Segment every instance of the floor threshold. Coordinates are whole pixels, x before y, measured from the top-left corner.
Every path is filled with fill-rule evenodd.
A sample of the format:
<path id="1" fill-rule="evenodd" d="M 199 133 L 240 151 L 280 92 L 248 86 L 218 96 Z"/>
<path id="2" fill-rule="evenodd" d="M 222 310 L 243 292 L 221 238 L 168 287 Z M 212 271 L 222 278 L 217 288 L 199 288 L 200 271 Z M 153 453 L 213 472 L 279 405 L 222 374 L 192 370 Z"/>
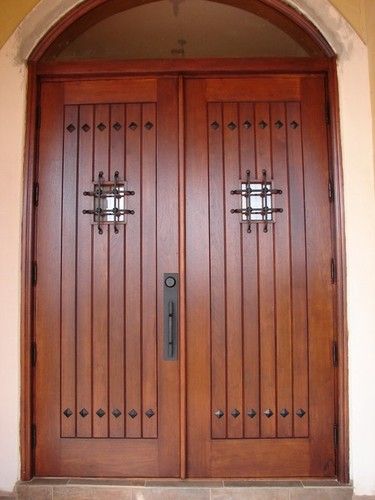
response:
<path id="1" fill-rule="evenodd" d="M 95 479 L 67 478 L 35 478 L 28 482 L 18 482 L 15 492 L 16 499 L 43 500 L 60 500 L 70 498 L 80 500 L 108 500 L 112 499 L 131 500 L 267 500 L 351 500 L 353 496 L 353 488 L 349 485 L 341 485 L 335 480 L 213 480 L 197 479 L 185 480 L 163 479 Z"/>

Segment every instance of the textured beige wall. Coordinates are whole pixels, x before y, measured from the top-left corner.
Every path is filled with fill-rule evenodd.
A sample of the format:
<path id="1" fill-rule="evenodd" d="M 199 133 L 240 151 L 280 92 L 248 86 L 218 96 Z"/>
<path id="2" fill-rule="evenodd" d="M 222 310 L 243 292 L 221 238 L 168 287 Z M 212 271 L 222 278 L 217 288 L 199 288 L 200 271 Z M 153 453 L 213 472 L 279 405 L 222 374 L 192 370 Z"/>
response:
<path id="1" fill-rule="evenodd" d="M 366 30 L 365 15 L 366 3 L 374 3 L 374 0 L 329 0 L 344 16 L 351 24 L 358 33 L 364 41 L 366 38 Z"/>
<path id="2" fill-rule="evenodd" d="M 40 0 L 0 0 L 0 45 L 1 47 L 10 36 L 22 20 Z"/>
<path id="3" fill-rule="evenodd" d="M 364 15 L 364 24 L 366 40 L 367 46 L 368 44 L 369 58 L 370 83 L 371 89 L 372 110 L 373 122 L 373 140 L 375 145 L 375 0 L 363 0 L 365 17 Z M 374 165 L 375 163 L 375 157 L 374 159 Z"/>

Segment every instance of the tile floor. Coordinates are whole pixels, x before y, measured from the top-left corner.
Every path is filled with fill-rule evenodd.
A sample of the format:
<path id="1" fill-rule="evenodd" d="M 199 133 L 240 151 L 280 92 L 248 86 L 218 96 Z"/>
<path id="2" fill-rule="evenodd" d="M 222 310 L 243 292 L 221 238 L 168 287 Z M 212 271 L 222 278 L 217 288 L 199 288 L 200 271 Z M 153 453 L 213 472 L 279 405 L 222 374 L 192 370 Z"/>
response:
<path id="1" fill-rule="evenodd" d="M 185 481 L 171 480 L 128 480 L 114 479 L 110 480 L 86 479 L 46 479 L 38 478 L 28 482 L 19 482 L 16 488 L 16 498 L 31 500 L 61 500 L 65 499 L 88 500 L 109 500 L 113 499 L 126 500 L 353 500 L 353 489 L 349 486 L 340 486 L 335 480 L 321 481 L 317 480 L 299 481 L 253 481 L 189 480 Z"/>

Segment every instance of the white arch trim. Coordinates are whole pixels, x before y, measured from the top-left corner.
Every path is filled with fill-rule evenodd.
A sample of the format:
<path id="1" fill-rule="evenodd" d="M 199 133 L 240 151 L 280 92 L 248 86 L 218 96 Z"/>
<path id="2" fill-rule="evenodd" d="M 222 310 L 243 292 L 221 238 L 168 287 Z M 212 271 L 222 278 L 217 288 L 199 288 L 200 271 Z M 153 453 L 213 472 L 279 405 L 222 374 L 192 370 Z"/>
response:
<path id="1" fill-rule="evenodd" d="M 341 134 L 343 158 L 348 300 L 349 348 L 350 451 L 351 461 L 351 474 L 356 494 L 366 495 L 375 494 L 375 399 L 373 395 L 373 382 L 375 378 L 375 324 L 373 317 L 375 310 L 375 200 L 371 106 L 367 47 L 341 14 L 326 0 L 284 0 L 307 17 L 323 34 L 338 56 L 338 72 L 340 99 Z M 0 122 L 0 174 L 3 189 L 0 198 L 0 215 L 2 226 L 2 243 L 0 247 L 0 314 L 2 331 L 0 337 L 0 391 L 2 398 L 0 437 L 0 490 L 11 491 L 20 476 L 19 425 L 20 415 L 20 303 L 21 281 L 21 221 L 27 73 L 26 62 L 28 55 L 53 24 L 72 8 L 85 0 L 41 0 L 19 26 L 0 51 L 0 107 L 2 114 Z"/>

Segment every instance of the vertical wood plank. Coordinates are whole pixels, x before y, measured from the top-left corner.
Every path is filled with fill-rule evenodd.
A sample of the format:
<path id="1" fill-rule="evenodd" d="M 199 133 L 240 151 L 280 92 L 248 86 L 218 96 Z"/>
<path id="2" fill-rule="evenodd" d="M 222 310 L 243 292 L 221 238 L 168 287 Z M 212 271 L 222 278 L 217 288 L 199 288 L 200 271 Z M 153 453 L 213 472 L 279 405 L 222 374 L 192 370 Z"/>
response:
<path id="1" fill-rule="evenodd" d="M 141 209 L 142 203 L 141 180 L 141 132 L 142 128 L 141 117 L 141 106 L 137 104 L 127 104 L 126 109 L 126 172 L 129 190 L 135 191 L 135 195 L 128 198 L 129 208 L 135 211 L 134 215 L 127 216 L 126 243 L 126 328 L 126 438 L 141 438 L 142 411 L 141 390 L 141 351 L 142 347 L 141 312 L 141 291 L 142 287 L 141 254 L 142 245 L 141 236 L 141 226 L 142 216 Z"/>
<path id="2" fill-rule="evenodd" d="M 209 201 L 210 235 L 210 279 L 211 301 L 211 405 L 212 438 L 225 438 L 228 416 L 226 400 L 226 334 L 225 285 L 225 252 L 224 229 L 225 224 L 224 203 L 223 127 L 222 114 L 222 105 L 218 103 L 208 103 L 208 140 L 209 162 Z"/>
<path id="3" fill-rule="evenodd" d="M 43 432 L 37 433 L 38 445 L 35 451 L 36 474 L 40 474 L 46 463 L 55 465 L 59 458 L 55 455 L 57 439 L 61 437 L 61 420 L 67 418 L 61 413 L 66 409 L 61 407 L 60 387 L 61 381 L 61 310 L 60 305 L 61 253 L 62 177 L 64 124 L 63 84 L 43 84 L 41 96 L 41 120 L 39 158 L 39 176 L 40 195 L 37 213 L 38 225 L 36 256 L 38 264 L 38 281 L 35 291 L 35 338 L 38 349 L 38 360 L 35 373 L 35 421 Z M 50 189 L 57 185 L 60 189 Z"/>
<path id="4" fill-rule="evenodd" d="M 227 428 L 227 434 L 229 438 L 241 438 L 243 434 L 243 354 L 242 350 L 243 344 L 242 333 L 242 257 L 241 234 L 241 216 L 231 213 L 231 209 L 238 208 L 238 197 L 231 194 L 231 190 L 238 188 L 240 180 L 239 151 L 239 127 L 238 104 L 226 103 L 223 106 L 224 154 L 225 175 L 224 180 L 225 202 L 224 206 L 225 212 L 225 250 L 226 268 L 225 272 L 226 288 L 226 321 L 227 373 L 227 411 L 228 415 Z"/>
<path id="5" fill-rule="evenodd" d="M 243 357 L 244 389 L 244 438 L 259 438 L 260 405 L 259 396 L 259 322 L 258 299 L 258 256 L 257 229 L 255 224 L 252 225 L 252 233 L 247 233 L 247 225 L 242 224 L 242 247 L 243 261 L 242 268 L 243 284 L 242 288 L 243 300 L 243 317 L 244 353 Z M 239 121 L 240 127 L 240 153 L 241 179 L 246 180 L 248 169 L 252 179 L 257 179 L 257 173 L 255 151 L 255 136 L 254 105 L 249 103 L 241 103 L 239 109 L 240 117 Z M 237 206 L 241 204 L 241 199 L 238 195 Z"/>
<path id="6" fill-rule="evenodd" d="M 92 279 L 92 216 L 83 214 L 82 210 L 94 208 L 92 198 L 84 197 L 83 192 L 93 190 L 93 165 L 94 109 L 92 105 L 81 105 L 80 110 L 79 135 L 79 154 L 77 220 L 77 238 L 77 283 L 77 413 L 77 437 L 92 437 L 93 412 L 92 399 Z M 80 415 L 81 411 L 89 413 L 84 417 Z"/>
<path id="7" fill-rule="evenodd" d="M 142 269 L 143 278 L 142 283 L 142 336 L 143 340 L 142 347 L 142 417 L 143 421 L 142 430 L 142 438 L 157 438 L 157 431 L 158 412 L 157 405 L 157 366 L 156 362 L 157 350 L 156 310 L 156 286 L 157 282 L 156 269 L 156 192 L 155 188 L 156 184 L 156 104 L 143 104 L 142 109 L 142 125 L 143 129 L 142 138 Z"/>
<path id="8" fill-rule="evenodd" d="M 109 410 L 108 405 L 108 229 L 108 225 L 102 225 L 102 235 L 95 226 L 93 232 L 93 310 L 92 314 L 93 320 L 93 357 L 92 361 L 93 373 L 93 437 L 108 437 Z M 104 172 L 104 178 L 108 181 L 109 165 L 109 105 L 97 105 L 95 109 L 94 180 L 98 179 L 99 171 Z M 100 129 L 101 124 L 106 126 L 104 130 Z M 101 411 L 105 413 L 100 416 Z"/>
<path id="9" fill-rule="evenodd" d="M 273 215 L 274 221 L 275 291 L 276 342 L 277 404 L 276 408 L 277 418 L 277 437 L 291 437 L 293 433 L 292 373 L 291 298 L 291 266 L 290 243 L 289 206 L 288 201 L 289 197 L 288 174 L 286 142 L 286 132 L 287 128 L 285 107 L 284 103 L 273 103 L 271 108 L 272 152 L 273 176 L 273 189 L 282 189 L 282 194 L 273 196 L 273 207 L 283 209 L 283 213 Z"/>
<path id="10" fill-rule="evenodd" d="M 109 227 L 109 437 L 124 437 L 124 431 L 124 368 L 124 280 L 124 225 L 117 224 L 118 233 L 115 233 L 113 225 Z M 119 179 L 124 181 L 125 171 L 125 110 L 124 105 L 119 104 L 110 106 L 110 154 L 109 177 L 113 181 L 115 172 L 119 171 Z"/>
<path id="11" fill-rule="evenodd" d="M 180 440 L 179 426 L 180 416 L 179 412 L 180 404 L 180 382 L 179 378 L 180 372 L 179 360 L 169 361 L 163 359 L 163 337 L 164 333 L 163 316 L 164 298 L 163 294 L 164 286 L 164 272 L 179 272 L 179 232 L 178 228 L 179 214 L 179 175 L 178 160 L 179 156 L 178 145 L 178 80 L 174 78 L 163 78 L 158 81 L 157 128 L 157 180 L 156 184 L 157 194 L 157 298 L 158 358 L 159 362 L 158 373 L 158 436 L 164 444 L 159 448 L 158 456 L 159 462 L 159 473 L 161 477 L 177 477 L 180 473 L 179 454 L 175 456 L 175 450 L 179 450 Z"/>
<path id="12" fill-rule="evenodd" d="M 273 228 L 271 224 L 267 233 L 263 232 L 263 224 L 259 224 L 258 228 L 259 248 L 259 312 L 260 334 L 260 363 L 261 419 L 261 437 L 268 438 L 276 436 L 276 403 L 275 384 L 276 380 L 275 365 L 275 328 L 274 287 L 274 263 Z M 261 178 L 263 169 L 267 170 L 268 179 L 272 174 L 270 127 L 270 112 L 269 105 L 265 103 L 257 103 L 255 107 L 256 147 L 256 156 L 258 172 L 258 178 Z M 271 410 L 273 415 L 269 417 L 264 413 Z M 263 121 L 266 125 L 262 126 Z"/>
<path id="13" fill-rule="evenodd" d="M 61 404 L 63 411 L 68 408 L 74 413 L 70 417 L 62 416 L 62 426 L 61 433 L 62 437 L 74 437 L 76 433 L 77 410 L 76 405 L 76 272 L 76 231 L 77 177 L 78 115 L 78 106 L 65 106 L 64 138 L 64 153 L 62 175 L 62 206 L 61 255 Z"/>
<path id="14" fill-rule="evenodd" d="M 333 307 L 336 286 L 331 280 L 331 261 L 333 254 L 331 230 L 331 209 L 327 191 L 329 172 L 329 163 L 327 147 L 327 138 L 328 134 L 325 116 L 325 81 L 323 76 L 316 78 L 303 78 L 302 89 L 301 114 L 303 147 L 306 218 L 307 293 L 309 338 L 308 343 L 309 369 L 309 430 L 312 452 L 312 470 L 317 471 L 324 467 L 328 474 L 335 474 L 335 451 L 333 447 L 332 431 L 335 420 L 335 397 L 334 370 L 332 360 L 332 344 L 334 336 Z M 321 387 L 325 387 L 325 391 L 321 392 Z"/>
<path id="15" fill-rule="evenodd" d="M 187 383 L 188 405 L 187 403 L 188 471 L 189 475 L 201 477 L 210 474 L 210 463 L 209 448 L 205 442 L 211 435 L 210 372 L 210 340 L 206 332 L 210 332 L 209 245 L 208 182 L 207 133 L 207 110 L 205 98 L 206 84 L 205 80 L 188 80 L 186 84 L 186 101 L 187 105 L 186 122 L 186 257 L 187 365 L 188 374 Z"/>
<path id="16" fill-rule="evenodd" d="M 293 403 L 294 437 L 308 437 L 309 418 L 308 409 L 308 335 L 307 312 L 306 241 L 304 185 L 304 170 L 302 146 L 300 103 L 287 103 L 287 110 L 289 178 L 290 198 L 290 211 L 291 269 L 293 320 L 292 325 L 293 351 Z M 301 408 L 307 413 L 303 418 L 298 417 L 296 413 Z M 292 123 L 298 124 L 294 129 Z"/>

